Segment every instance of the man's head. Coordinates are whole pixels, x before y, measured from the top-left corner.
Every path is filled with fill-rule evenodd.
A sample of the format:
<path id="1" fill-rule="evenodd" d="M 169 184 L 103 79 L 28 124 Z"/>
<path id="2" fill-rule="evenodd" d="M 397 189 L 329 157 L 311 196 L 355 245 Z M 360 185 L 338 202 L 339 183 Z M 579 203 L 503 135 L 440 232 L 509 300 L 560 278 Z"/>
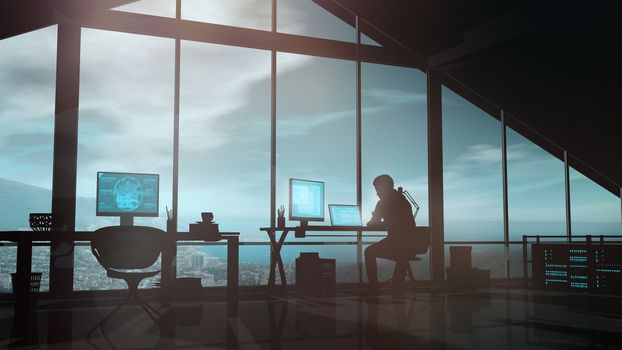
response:
<path id="1" fill-rule="evenodd" d="M 385 174 L 378 176 L 374 179 L 373 184 L 376 190 L 377 195 L 381 199 L 385 198 L 392 190 L 393 192 L 394 183 L 393 179 L 388 175 Z"/>

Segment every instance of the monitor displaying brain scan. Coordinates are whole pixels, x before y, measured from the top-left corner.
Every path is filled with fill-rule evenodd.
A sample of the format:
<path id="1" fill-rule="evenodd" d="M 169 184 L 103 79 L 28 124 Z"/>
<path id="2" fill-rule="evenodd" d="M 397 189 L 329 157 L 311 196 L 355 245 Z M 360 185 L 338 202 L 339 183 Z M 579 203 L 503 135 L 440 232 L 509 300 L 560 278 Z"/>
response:
<path id="1" fill-rule="evenodd" d="M 159 174 L 153 174 L 124 173 L 110 172 L 98 172 L 97 177 L 97 203 L 96 214 L 99 216 L 119 216 L 123 215 L 142 216 L 158 216 L 158 200 Z"/>

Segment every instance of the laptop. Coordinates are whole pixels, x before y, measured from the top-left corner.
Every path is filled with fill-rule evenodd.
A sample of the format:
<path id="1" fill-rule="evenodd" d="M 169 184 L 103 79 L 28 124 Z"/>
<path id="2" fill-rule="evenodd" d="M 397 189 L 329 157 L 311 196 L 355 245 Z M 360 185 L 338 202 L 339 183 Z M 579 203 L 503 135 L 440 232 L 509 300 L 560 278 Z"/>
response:
<path id="1" fill-rule="evenodd" d="M 359 209 L 357 205 L 349 205 L 329 204 L 329 211 L 331 223 L 332 226 L 362 226 L 361 217 Z"/>

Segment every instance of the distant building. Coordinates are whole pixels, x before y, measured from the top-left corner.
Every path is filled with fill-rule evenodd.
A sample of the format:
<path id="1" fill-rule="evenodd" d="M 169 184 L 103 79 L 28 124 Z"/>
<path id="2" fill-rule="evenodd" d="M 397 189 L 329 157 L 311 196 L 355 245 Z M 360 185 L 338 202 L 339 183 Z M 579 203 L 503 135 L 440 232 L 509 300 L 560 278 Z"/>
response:
<path id="1" fill-rule="evenodd" d="M 191 256 L 191 267 L 194 268 L 202 268 L 204 265 L 204 256 L 202 255 L 197 254 Z"/>

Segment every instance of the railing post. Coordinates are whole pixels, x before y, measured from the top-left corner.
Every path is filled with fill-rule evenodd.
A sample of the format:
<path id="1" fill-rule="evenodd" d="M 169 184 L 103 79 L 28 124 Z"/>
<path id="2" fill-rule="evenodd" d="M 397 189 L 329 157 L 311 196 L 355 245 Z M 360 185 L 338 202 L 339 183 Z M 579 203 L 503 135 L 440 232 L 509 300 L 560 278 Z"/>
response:
<path id="1" fill-rule="evenodd" d="M 510 278 L 510 270 L 509 247 L 509 230 L 508 197 L 508 189 L 507 166 L 507 153 L 506 124 L 504 111 L 501 109 L 501 131 L 502 153 L 502 179 L 503 201 L 503 220 L 504 246 L 504 251 L 506 262 L 506 278 Z"/>
<path id="2" fill-rule="evenodd" d="M 527 258 L 528 260 L 527 247 L 527 236 L 523 235 L 522 241 L 523 259 L 523 277 L 524 287 L 527 287 L 528 283 L 528 265 Z"/>

